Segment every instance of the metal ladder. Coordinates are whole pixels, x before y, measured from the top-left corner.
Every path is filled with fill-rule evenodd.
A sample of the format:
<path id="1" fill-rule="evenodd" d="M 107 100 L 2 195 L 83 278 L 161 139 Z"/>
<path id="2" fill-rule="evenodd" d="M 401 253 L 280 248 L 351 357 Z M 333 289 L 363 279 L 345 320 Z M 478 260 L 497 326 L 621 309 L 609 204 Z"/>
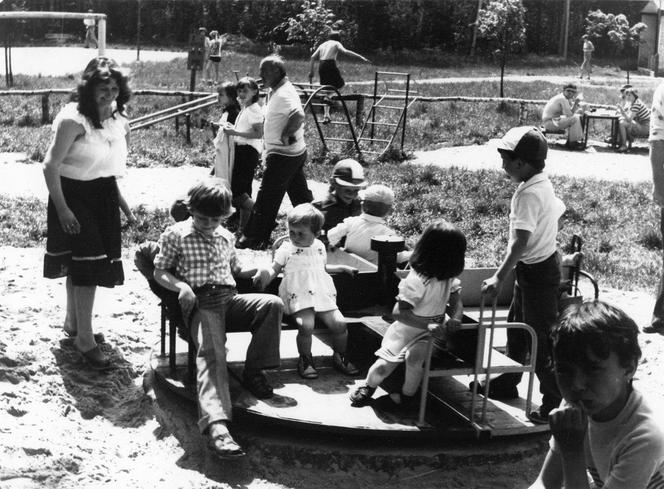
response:
<path id="1" fill-rule="evenodd" d="M 328 85 L 304 84 L 293 83 L 299 93 L 306 101 L 303 105 L 305 113 L 308 109 L 312 116 L 325 151 L 329 152 L 330 148 L 328 142 L 344 143 L 346 146 L 351 145 L 358 156 L 358 160 L 362 158 L 362 154 L 350 113 L 343 97 L 335 87 Z M 323 123 L 319 120 L 320 114 L 320 110 L 326 106 L 331 101 L 340 102 L 342 107 L 341 111 L 342 115 L 341 119 L 332 120 L 328 123 Z M 334 129 L 338 127 L 343 127 L 347 128 L 347 137 L 343 137 Z"/>
<path id="2" fill-rule="evenodd" d="M 361 150 L 365 153 L 382 155 L 390 148 L 400 131 L 400 149 L 403 150 L 408 109 L 415 101 L 410 90 L 410 73 L 376 71 L 374 80 L 373 103 L 361 130 L 358 140 Z M 404 78 L 398 83 L 406 88 L 390 88 L 386 80 L 380 80 L 381 77 L 393 79 Z M 378 95 L 378 89 L 379 81 L 383 81 L 385 85 L 385 93 Z"/>

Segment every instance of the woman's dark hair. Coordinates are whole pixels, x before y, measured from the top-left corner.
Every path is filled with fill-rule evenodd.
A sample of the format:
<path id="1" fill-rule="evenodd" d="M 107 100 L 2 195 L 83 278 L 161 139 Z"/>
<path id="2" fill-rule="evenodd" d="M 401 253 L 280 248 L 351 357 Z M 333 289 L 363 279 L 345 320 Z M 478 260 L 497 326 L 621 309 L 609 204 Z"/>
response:
<path id="1" fill-rule="evenodd" d="M 636 324 L 625 312 L 618 308 L 601 301 L 596 300 L 586 302 L 568 307 L 552 330 L 551 335 L 553 350 L 553 356 L 555 360 L 577 364 L 582 363 L 587 357 L 588 350 L 601 359 L 607 359 L 611 352 L 615 352 L 622 367 L 627 368 L 635 366 L 641 357 L 641 350 L 638 343 L 638 336 L 639 330 Z"/>
<path id="2" fill-rule="evenodd" d="M 224 111 L 229 113 L 227 119 L 229 123 L 234 123 L 241 109 L 240 105 L 237 98 L 237 85 L 231 82 L 226 81 L 219 86 L 217 90 L 220 95 L 225 93 L 231 104 L 224 107 Z"/>
<path id="3" fill-rule="evenodd" d="M 238 90 L 242 88 L 248 88 L 256 92 L 251 99 L 251 104 L 258 102 L 260 97 L 258 84 L 257 84 L 256 80 L 250 77 L 244 77 L 239 79 L 236 85 Z"/>
<path id="4" fill-rule="evenodd" d="M 116 81 L 119 91 L 116 101 L 116 112 L 125 115 L 125 105 L 131 97 L 131 91 L 128 84 L 128 77 L 121 72 L 116 62 L 112 59 L 105 57 L 98 57 L 91 60 L 86 67 L 77 88 L 78 111 L 91 120 L 93 127 L 98 129 L 102 128 L 100 117 L 97 105 L 94 99 L 94 91 L 96 86 L 102 83 L 106 83 L 111 79 Z"/>
<path id="5" fill-rule="evenodd" d="M 426 277 L 442 280 L 451 278 L 460 275 L 464 269 L 466 245 L 466 239 L 463 233 L 449 222 L 442 220 L 431 224 L 425 229 L 415 247 L 410 260 L 411 267 L 420 274 Z"/>
<path id="6" fill-rule="evenodd" d="M 332 30 L 334 31 L 330 31 L 328 35 L 328 40 L 334 40 L 340 42 L 341 40 L 341 35 L 340 31 L 336 31 Z"/>

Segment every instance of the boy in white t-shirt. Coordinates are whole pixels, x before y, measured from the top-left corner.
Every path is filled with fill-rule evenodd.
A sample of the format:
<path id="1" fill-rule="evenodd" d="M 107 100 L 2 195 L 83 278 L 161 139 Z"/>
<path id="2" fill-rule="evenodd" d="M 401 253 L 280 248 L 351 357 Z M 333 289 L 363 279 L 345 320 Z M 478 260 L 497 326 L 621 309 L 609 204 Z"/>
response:
<path id="1" fill-rule="evenodd" d="M 556 377 L 565 402 L 549 414 L 552 437 L 549 450 L 537 480 L 530 489 L 590 488 L 588 477 L 592 478 L 592 487 L 602 487 L 608 489 L 651 489 L 664 487 L 664 434 L 662 422 L 640 392 L 633 388 L 632 383 L 641 354 L 638 342 L 638 327 L 622 310 L 599 301 L 570 306 L 552 331 L 553 354 Z"/>
<path id="2" fill-rule="evenodd" d="M 388 186 L 377 184 L 368 187 L 358 193 L 361 201 L 362 213 L 358 216 L 352 216 L 347 218 L 328 231 L 327 235 L 330 246 L 334 247 L 339 246 L 345 236 L 346 240 L 344 247 L 346 251 L 353 253 L 375 264 L 379 261 L 377 252 L 371 249 L 371 237 L 379 235 L 396 235 L 395 231 L 386 224 L 385 218 L 392 210 L 395 198 L 394 192 Z M 406 262 L 410 255 L 410 251 L 398 253 L 397 259 L 399 263 Z"/>
<path id="3" fill-rule="evenodd" d="M 542 395 L 542 404 L 538 411 L 533 411 L 529 416 L 533 423 L 548 423 L 548 413 L 559 405 L 561 398 L 553 373 L 550 368 L 550 341 L 548 337 L 550 329 L 557 319 L 559 287 L 561 278 L 560 257 L 556 249 L 556 241 L 559 219 L 565 210 L 565 205 L 555 194 L 552 184 L 543 170 L 548 149 L 545 138 L 538 128 L 525 126 L 510 129 L 498 143 L 498 150 L 502 158 L 504 170 L 512 181 L 519 184 L 512 198 L 511 203 L 508 249 L 505 258 L 494 275 L 482 284 L 482 293 L 492 297 L 496 295 L 507 274 L 514 268 L 516 277 L 512 302 L 508 317 L 510 321 L 523 322 L 533 327 L 537 335 L 537 349 L 536 370 Z M 517 384 L 521 381 L 521 374 L 504 374 L 491 381 L 488 396 L 495 398 L 518 398 Z M 508 357 L 525 364 L 530 348 L 530 337 L 524 330 L 509 329 L 508 334 Z M 480 392 L 486 391 L 482 385 Z"/>

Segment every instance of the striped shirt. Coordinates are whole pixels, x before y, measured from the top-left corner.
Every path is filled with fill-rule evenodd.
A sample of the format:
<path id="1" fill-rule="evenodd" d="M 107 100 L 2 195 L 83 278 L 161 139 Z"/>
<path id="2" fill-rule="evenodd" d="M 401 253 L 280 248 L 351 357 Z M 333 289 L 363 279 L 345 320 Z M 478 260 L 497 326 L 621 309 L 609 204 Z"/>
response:
<path id="1" fill-rule="evenodd" d="M 155 268 L 172 271 L 175 276 L 185 281 L 193 288 L 199 287 L 206 284 L 237 285 L 232 274 L 240 269 L 235 250 L 233 234 L 221 226 L 216 229 L 211 237 L 205 236 L 194 228 L 193 219 L 189 218 L 185 221 L 177 223 L 167 228 L 162 234 L 159 240 L 159 246 L 160 250 L 154 261 Z"/>
<path id="2" fill-rule="evenodd" d="M 630 106 L 630 110 L 632 113 L 632 120 L 640 124 L 649 124 L 650 120 L 650 115 L 651 111 L 642 103 L 640 99 L 636 99 Z"/>

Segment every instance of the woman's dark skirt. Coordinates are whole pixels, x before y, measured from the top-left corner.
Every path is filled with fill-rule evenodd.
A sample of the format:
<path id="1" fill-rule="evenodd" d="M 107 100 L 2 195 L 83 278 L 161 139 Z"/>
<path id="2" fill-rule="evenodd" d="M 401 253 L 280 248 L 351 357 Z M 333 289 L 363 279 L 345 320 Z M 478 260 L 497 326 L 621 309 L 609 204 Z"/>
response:
<path id="1" fill-rule="evenodd" d="M 338 89 L 340 89 L 346 84 L 342 77 L 338 68 L 335 60 L 321 60 L 319 66 L 319 76 L 321 85 L 331 85 Z"/>
<path id="2" fill-rule="evenodd" d="M 111 287 L 123 284 L 124 276 L 121 258 L 121 227 L 119 201 L 119 192 L 115 177 L 108 177 L 87 181 L 82 181 L 61 177 L 62 190 L 67 204 L 76 217 L 80 225 L 80 233 L 75 235 L 66 234 L 62 228 L 53 202 L 49 197 L 47 213 L 47 242 L 44 263 L 44 277 L 49 278 L 71 277 L 74 286 L 98 286 Z"/>

